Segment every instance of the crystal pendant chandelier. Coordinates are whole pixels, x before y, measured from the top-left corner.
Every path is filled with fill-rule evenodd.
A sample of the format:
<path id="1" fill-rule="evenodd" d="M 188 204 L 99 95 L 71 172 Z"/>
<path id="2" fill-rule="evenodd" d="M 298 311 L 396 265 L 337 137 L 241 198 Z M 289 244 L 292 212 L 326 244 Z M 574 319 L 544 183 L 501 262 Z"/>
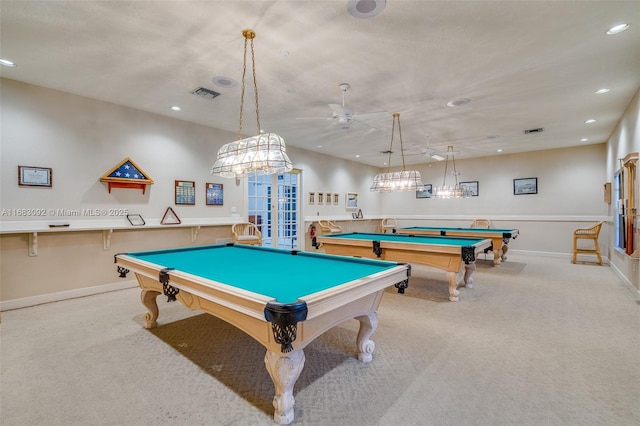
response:
<path id="1" fill-rule="evenodd" d="M 446 157 L 444 176 L 442 185 L 433 187 L 431 197 L 434 198 L 444 199 L 459 198 L 467 198 L 471 196 L 470 191 L 465 187 L 461 187 L 458 182 L 458 174 L 455 163 L 455 157 L 452 146 L 448 146 Z M 448 166 L 450 155 L 452 159 L 453 169 L 452 175 L 455 177 L 455 185 L 446 185 Z"/>
<path id="2" fill-rule="evenodd" d="M 253 39 L 257 36 L 253 30 L 247 29 L 241 31 L 245 39 L 244 48 L 244 60 L 240 108 L 240 119 L 238 135 L 238 140 L 224 145 L 220 148 L 217 154 L 217 160 L 211 170 L 211 174 L 229 178 L 237 178 L 249 176 L 276 174 L 287 172 L 292 169 L 292 164 L 287 154 L 284 140 L 279 136 L 273 133 L 263 133 L 260 129 L 258 94 L 256 75 Z M 245 86 L 245 79 L 247 56 L 247 45 L 250 40 L 256 111 L 258 135 L 243 139 L 242 132 L 243 109 Z"/>
<path id="3" fill-rule="evenodd" d="M 387 172 L 378 174 L 375 177 L 373 183 L 370 188 L 370 191 L 375 192 L 410 191 L 423 190 L 424 186 L 422 182 L 420 172 L 416 171 L 406 171 L 405 164 L 399 113 L 393 113 L 393 119 L 392 132 L 390 146 Z M 390 172 L 391 164 L 391 159 L 396 122 L 397 121 L 403 167 L 402 171 Z"/>

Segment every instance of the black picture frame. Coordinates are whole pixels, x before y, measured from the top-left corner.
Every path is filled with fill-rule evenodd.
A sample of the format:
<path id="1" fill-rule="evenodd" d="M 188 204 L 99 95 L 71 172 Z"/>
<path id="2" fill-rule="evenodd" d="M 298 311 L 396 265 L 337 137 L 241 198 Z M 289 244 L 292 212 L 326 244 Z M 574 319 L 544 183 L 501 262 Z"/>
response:
<path id="1" fill-rule="evenodd" d="M 529 178 L 519 178 L 513 179 L 513 187 L 514 195 L 519 195 L 538 194 L 538 186 L 537 177 L 531 177 Z"/>
<path id="2" fill-rule="evenodd" d="M 460 182 L 459 185 L 462 188 L 467 188 L 471 195 L 472 196 L 478 196 L 479 194 L 479 182 L 477 181 L 468 181 L 466 182 Z"/>
<path id="3" fill-rule="evenodd" d="M 431 198 L 432 192 L 432 184 L 425 184 L 423 189 L 421 190 L 416 191 L 416 198 Z"/>

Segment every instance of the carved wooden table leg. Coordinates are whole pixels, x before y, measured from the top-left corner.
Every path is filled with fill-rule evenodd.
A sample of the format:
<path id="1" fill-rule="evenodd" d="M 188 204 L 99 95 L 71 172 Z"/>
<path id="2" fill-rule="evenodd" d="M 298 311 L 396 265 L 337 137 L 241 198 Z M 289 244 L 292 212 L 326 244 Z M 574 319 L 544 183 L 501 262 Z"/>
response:
<path id="1" fill-rule="evenodd" d="M 458 301 L 459 291 L 457 290 L 458 278 L 458 272 L 448 272 L 450 271 L 446 272 L 449 283 L 449 300 L 453 302 Z"/>
<path id="2" fill-rule="evenodd" d="M 472 275 L 476 269 L 476 264 L 475 262 L 471 262 L 468 264 L 464 265 L 465 270 L 463 282 L 467 288 L 472 288 L 473 286 L 473 280 Z"/>
<path id="3" fill-rule="evenodd" d="M 506 261 L 507 259 L 506 253 L 508 252 L 508 246 L 505 242 L 502 247 L 501 257 L 500 255 L 501 261 Z"/>
<path id="4" fill-rule="evenodd" d="M 157 327 L 157 320 L 159 313 L 156 298 L 160 293 L 156 291 L 143 289 L 141 293 L 141 301 L 144 306 L 149 310 L 144 316 L 145 324 L 145 328 L 149 329 Z"/>
<path id="5" fill-rule="evenodd" d="M 280 354 L 267 350 L 264 360 L 267 369 L 275 386 L 275 395 L 273 401 L 273 405 L 275 409 L 274 416 L 274 420 L 279 424 L 288 424 L 292 422 L 294 418 L 294 408 L 295 400 L 293 394 L 293 388 L 302 370 L 305 360 L 304 352 L 300 349 L 286 354 Z"/>
<path id="6" fill-rule="evenodd" d="M 370 338 L 377 328 L 378 324 L 378 319 L 376 311 L 366 315 L 360 316 L 355 318 L 360 322 L 360 328 L 357 337 L 357 344 L 359 352 L 358 355 L 358 359 L 363 362 L 370 362 L 372 359 L 372 355 L 375 349 L 375 343 Z"/>

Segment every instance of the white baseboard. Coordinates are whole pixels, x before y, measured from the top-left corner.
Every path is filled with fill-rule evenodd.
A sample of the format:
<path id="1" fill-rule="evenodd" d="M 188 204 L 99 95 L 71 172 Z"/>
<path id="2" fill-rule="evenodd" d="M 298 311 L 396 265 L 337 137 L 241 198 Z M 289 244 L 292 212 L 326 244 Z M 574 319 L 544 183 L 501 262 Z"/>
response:
<path id="1" fill-rule="evenodd" d="M 28 307 L 37 305 L 93 295 L 113 291 L 137 287 L 138 285 L 137 280 L 129 280 L 127 281 L 77 289 L 54 293 L 4 301 L 0 301 L 0 311 L 6 311 Z"/>

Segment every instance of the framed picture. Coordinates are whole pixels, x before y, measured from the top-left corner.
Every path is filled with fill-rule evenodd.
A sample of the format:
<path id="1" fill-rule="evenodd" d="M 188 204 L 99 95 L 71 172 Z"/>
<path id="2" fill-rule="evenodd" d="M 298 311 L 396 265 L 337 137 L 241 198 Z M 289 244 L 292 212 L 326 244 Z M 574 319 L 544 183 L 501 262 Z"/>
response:
<path id="1" fill-rule="evenodd" d="M 339 195 L 338 193 L 334 193 L 333 196 L 333 203 L 334 205 L 338 205 L 339 203 Z"/>
<path id="2" fill-rule="evenodd" d="M 313 192 L 309 192 L 309 204 L 311 205 L 315 204 L 315 193 Z"/>
<path id="3" fill-rule="evenodd" d="M 537 180 L 536 176 L 531 178 L 523 178 L 513 179 L 514 191 L 514 195 L 537 194 Z"/>
<path id="4" fill-rule="evenodd" d="M 478 181 L 469 181 L 467 182 L 460 182 L 459 185 L 461 188 L 465 188 L 470 192 L 471 196 L 478 196 L 479 194 L 479 185 Z"/>
<path id="5" fill-rule="evenodd" d="M 195 205 L 195 181 L 181 181 L 175 180 L 175 205 Z"/>
<path id="6" fill-rule="evenodd" d="M 425 184 L 423 189 L 421 190 L 416 191 L 416 198 L 430 198 L 432 194 L 432 185 L 430 184 Z"/>
<path id="7" fill-rule="evenodd" d="M 223 184 L 211 183 L 206 183 L 205 188 L 206 186 L 206 205 L 223 205 Z"/>
<path id="8" fill-rule="evenodd" d="M 357 209 L 358 207 L 358 195 L 357 193 L 347 192 L 345 198 L 345 205 L 346 209 Z"/>
<path id="9" fill-rule="evenodd" d="M 320 192 L 318 192 L 317 195 L 318 200 L 318 204 L 324 204 L 324 193 Z"/>
<path id="10" fill-rule="evenodd" d="M 50 168 L 27 166 L 18 166 L 18 182 L 19 186 L 51 187 L 52 187 L 52 169 Z"/>

